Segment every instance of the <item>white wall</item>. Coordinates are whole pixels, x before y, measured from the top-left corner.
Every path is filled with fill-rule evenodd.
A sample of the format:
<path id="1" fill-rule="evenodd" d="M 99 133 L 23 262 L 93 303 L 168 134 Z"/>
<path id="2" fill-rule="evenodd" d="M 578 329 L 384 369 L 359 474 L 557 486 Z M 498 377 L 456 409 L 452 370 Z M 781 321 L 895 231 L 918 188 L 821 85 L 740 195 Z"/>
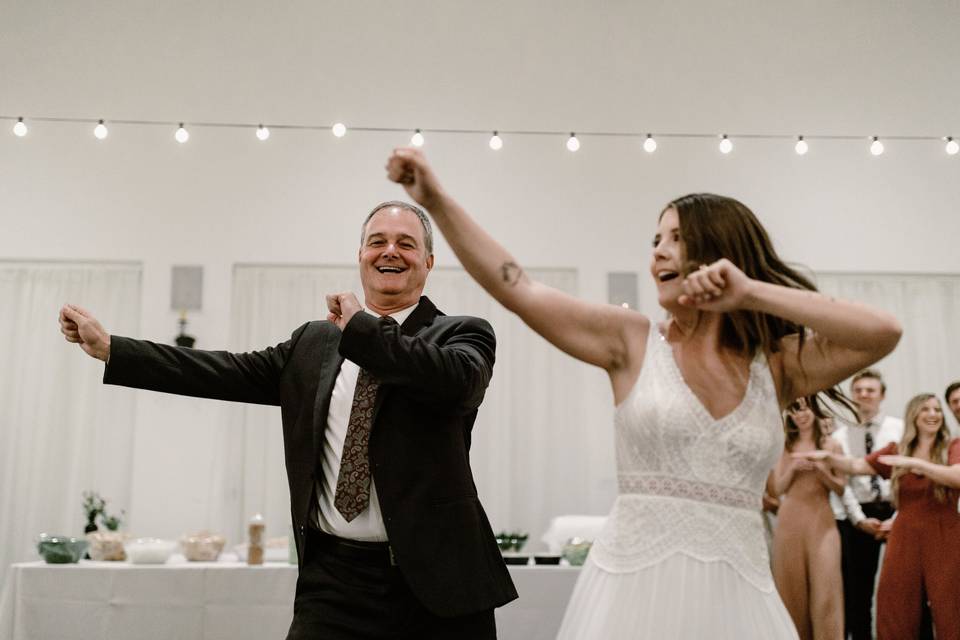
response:
<path id="1" fill-rule="evenodd" d="M 0 115 L 328 124 L 438 128 L 912 135 L 960 135 L 957 3 L 804 2 L 285 2 L 101 2 L 6 2 L 0 19 Z M 428 135 L 427 152 L 448 186 L 527 265 L 579 268 L 583 296 L 603 301 L 606 271 L 645 270 L 655 218 L 665 201 L 688 191 L 710 190 L 740 197 L 764 220 L 785 257 L 823 271 L 960 272 L 959 157 L 947 158 L 941 142 L 888 142 L 885 156 L 871 158 L 865 142 L 812 142 L 809 155 L 797 158 L 790 142 L 736 140 L 735 153 L 723 158 L 712 141 L 664 139 L 652 157 L 639 150 L 639 140 L 584 137 L 581 152 L 569 155 L 561 137 L 509 137 L 497 155 L 486 148 L 486 135 Z M 172 142 L 173 127 L 114 126 L 107 141 L 96 142 L 87 125 L 35 123 L 24 140 L 0 131 L 0 257 L 138 260 L 144 262 L 142 336 L 168 342 L 177 329 L 168 305 L 170 264 L 202 264 L 205 268 L 204 310 L 190 321 L 201 348 L 227 345 L 231 269 L 234 262 L 352 263 L 360 220 L 374 202 L 402 195 L 383 178 L 382 165 L 392 147 L 406 142 L 408 135 L 354 132 L 339 141 L 328 134 L 276 131 L 265 145 L 249 131 L 195 128 L 187 146 Z M 170 536 L 207 517 L 189 497 L 202 487 L 218 404 L 142 394 L 137 403 L 133 525 Z M 598 417 L 596 464 L 611 461 L 608 400 L 601 375 L 592 374 Z M 454 260 L 442 241 L 437 252 L 440 265 Z M 159 500 L 174 498 L 176 512 L 156 510 Z M 652 304 L 651 287 L 644 281 L 642 299 Z"/>

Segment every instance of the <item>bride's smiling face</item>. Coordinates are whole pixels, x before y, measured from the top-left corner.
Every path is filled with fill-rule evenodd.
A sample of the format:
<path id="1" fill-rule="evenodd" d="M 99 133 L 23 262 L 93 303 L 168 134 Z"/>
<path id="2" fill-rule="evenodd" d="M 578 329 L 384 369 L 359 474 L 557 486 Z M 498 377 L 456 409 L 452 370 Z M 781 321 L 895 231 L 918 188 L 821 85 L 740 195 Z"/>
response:
<path id="1" fill-rule="evenodd" d="M 679 216 L 675 208 L 670 207 L 661 215 L 653 242 L 653 250 L 650 271 L 657 287 L 659 304 L 669 311 L 674 311 L 681 306 L 677 301 L 682 292 L 682 285 L 684 278 L 682 271 L 682 267 L 686 254 L 684 243 L 680 234 Z"/>

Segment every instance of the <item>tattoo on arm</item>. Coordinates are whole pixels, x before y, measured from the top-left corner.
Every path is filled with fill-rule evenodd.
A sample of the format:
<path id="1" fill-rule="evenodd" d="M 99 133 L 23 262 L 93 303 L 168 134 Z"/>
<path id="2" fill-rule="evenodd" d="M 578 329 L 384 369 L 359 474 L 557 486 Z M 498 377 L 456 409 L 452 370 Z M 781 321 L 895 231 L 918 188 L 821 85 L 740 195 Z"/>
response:
<path id="1" fill-rule="evenodd" d="M 505 262 L 500 266 L 502 280 L 509 286 L 515 286 L 525 276 L 523 271 L 515 262 Z"/>

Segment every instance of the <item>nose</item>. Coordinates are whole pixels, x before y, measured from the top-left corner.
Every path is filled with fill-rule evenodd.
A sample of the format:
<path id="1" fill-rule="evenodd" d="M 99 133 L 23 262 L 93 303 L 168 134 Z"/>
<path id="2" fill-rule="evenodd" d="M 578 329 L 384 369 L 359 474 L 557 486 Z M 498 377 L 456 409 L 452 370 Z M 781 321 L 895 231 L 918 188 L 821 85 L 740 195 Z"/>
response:
<path id="1" fill-rule="evenodd" d="M 391 242 L 387 242 L 384 246 L 382 253 L 382 255 L 387 256 L 395 256 L 399 254 L 398 249 L 396 244 Z"/>
<path id="2" fill-rule="evenodd" d="M 665 260 L 669 258 L 669 257 L 665 249 L 665 238 L 653 246 L 653 256 L 654 260 Z"/>

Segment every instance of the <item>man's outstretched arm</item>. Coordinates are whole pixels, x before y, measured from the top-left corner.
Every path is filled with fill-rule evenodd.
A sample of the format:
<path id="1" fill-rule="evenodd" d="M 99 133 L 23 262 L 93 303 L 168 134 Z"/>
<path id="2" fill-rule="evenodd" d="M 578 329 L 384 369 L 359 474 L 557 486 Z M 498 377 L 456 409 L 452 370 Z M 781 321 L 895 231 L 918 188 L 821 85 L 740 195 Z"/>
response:
<path id="1" fill-rule="evenodd" d="M 60 320 L 61 331 L 69 342 L 77 343 L 85 353 L 106 363 L 104 383 L 189 396 L 261 404 L 279 405 L 279 379 L 290 352 L 306 326 L 299 327 L 287 341 L 260 351 L 245 353 L 195 350 L 117 336 L 111 336 L 90 312 L 74 305 L 66 305 L 61 309 Z"/>

